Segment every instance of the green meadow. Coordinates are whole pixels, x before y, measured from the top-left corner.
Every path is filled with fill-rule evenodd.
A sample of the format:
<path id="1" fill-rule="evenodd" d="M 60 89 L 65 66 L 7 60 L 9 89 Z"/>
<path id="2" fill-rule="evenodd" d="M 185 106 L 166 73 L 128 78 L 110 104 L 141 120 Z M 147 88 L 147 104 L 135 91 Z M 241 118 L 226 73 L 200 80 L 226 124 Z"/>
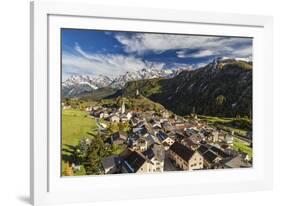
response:
<path id="1" fill-rule="evenodd" d="M 199 119 L 207 121 L 209 123 L 219 129 L 221 129 L 225 131 L 234 131 L 236 135 L 239 135 L 246 138 L 247 132 L 252 130 L 252 120 L 245 118 L 236 118 L 222 117 L 218 117 L 210 116 L 198 115 Z"/>
<path id="2" fill-rule="evenodd" d="M 234 131 L 234 135 L 239 135 L 243 137 L 246 137 L 248 130 L 251 130 L 252 125 L 252 121 L 248 119 L 244 118 L 235 118 L 221 117 L 205 116 L 201 115 L 198 117 L 202 120 L 204 120 L 213 125 L 217 128 L 221 129 L 225 131 Z M 251 147 L 250 147 L 248 142 L 242 140 L 235 136 L 233 144 L 233 149 L 243 152 L 247 153 L 252 160 L 253 152 Z"/>
<path id="3" fill-rule="evenodd" d="M 249 156 L 251 160 L 253 156 L 253 153 L 252 148 L 248 145 L 250 144 L 246 142 L 237 138 L 234 138 L 233 147 L 235 150 L 247 153 Z"/>
<path id="4" fill-rule="evenodd" d="M 68 110 L 63 110 L 62 113 L 62 172 L 64 172 L 65 164 L 69 159 L 71 162 L 71 151 L 72 153 L 74 147 L 78 144 L 80 139 L 83 137 L 92 137 L 89 133 L 93 131 L 96 127 L 96 124 L 95 119 L 91 118 L 87 112 L 78 110 L 70 109 Z"/>

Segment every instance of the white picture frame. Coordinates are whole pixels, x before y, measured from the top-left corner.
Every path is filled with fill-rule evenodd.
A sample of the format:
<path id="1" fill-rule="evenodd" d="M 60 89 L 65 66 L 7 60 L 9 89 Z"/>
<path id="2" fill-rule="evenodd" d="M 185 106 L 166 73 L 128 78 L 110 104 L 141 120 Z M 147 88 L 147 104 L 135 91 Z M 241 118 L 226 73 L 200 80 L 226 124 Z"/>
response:
<path id="1" fill-rule="evenodd" d="M 54 203 L 89 202 L 108 200 L 113 200 L 171 196 L 180 196 L 194 194 L 204 194 L 230 192 L 239 192 L 271 189 L 273 181 L 273 155 L 272 151 L 273 145 L 273 90 L 272 81 L 273 77 L 272 58 L 272 17 L 262 16 L 183 11 L 165 10 L 161 9 L 113 7 L 89 4 L 51 2 L 47 1 L 36 1 L 31 3 L 31 137 L 31 181 L 30 185 L 31 191 L 31 201 L 35 205 Z M 167 25 L 178 33 L 187 33 L 196 30 L 196 34 L 247 36 L 254 37 L 254 69 L 253 97 L 254 135 L 257 140 L 254 143 L 254 149 L 255 160 L 253 168 L 247 169 L 241 169 L 189 172 L 179 172 L 155 174 L 129 175 L 89 176 L 66 178 L 60 178 L 60 139 L 59 134 L 60 118 L 59 114 L 60 102 L 60 75 L 58 71 L 60 59 L 60 40 L 58 36 L 60 28 L 92 28 L 135 31 L 147 31 L 168 32 Z"/>

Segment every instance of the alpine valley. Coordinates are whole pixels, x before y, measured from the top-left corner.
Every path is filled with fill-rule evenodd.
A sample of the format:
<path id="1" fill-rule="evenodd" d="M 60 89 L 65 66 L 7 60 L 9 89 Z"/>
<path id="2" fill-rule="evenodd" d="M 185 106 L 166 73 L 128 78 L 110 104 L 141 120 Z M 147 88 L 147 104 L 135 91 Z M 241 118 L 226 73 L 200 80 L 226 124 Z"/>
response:
<path id="1" fill-rule="evenodd" d="M 95 76 L 91 76 L 73 75 L 62 83 L 62 94 L 63 98 L 75 98 L 94 101 L 104 99 L 117 98 L 118 96 L 127 97 L 134 97 L 136 90 L 144 97 L 163 106 L 174 113 L 183 116 L 195 112 L 201 115 L 230 117 L 243 116 L 251 117 L 252 109 L 252 62 L 237 59 L 223 58 L 216 58 L 210 63 L 203 67 L 194 70 L 188 69 L 164 70 L 148 69 L 144 69 L 134 72 L 126 72 L 125 74 L 112 78 L 103 75 Z"/>
<path id="2" fill-rule="evenodd" d="M 252 114 L 253 96 L 253 65 L 252 61 L 253 53 L 253 38 L 247 37 L 221 36 L 186 34 L 173 34 L 171 28 L 166 29 L 170 33 L 139 32 L 129 31 L 106 31 L 90 29 L 68 29 L 61 29 L 61 102 L 60 117 L 61 139 L 61 176 L 70 176 L 98 175 L 140 173 L 159 173 L 169 171 L 191 171 L 217 169 L 244 168 L 252 168 L 255 157 L 253 150 L 253 119 Z"/>

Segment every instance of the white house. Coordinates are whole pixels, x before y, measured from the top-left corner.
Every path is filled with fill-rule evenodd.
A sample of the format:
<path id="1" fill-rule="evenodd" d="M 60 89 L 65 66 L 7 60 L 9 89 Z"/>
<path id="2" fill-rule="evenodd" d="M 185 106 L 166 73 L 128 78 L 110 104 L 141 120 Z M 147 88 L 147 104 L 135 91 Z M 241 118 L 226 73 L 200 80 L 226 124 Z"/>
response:
<path id="1" fill-rule="evenodd" d="M 165 153 L 163 145 L 153 144 L 149 149 L 144 152 L 143 151 L 143 155 L 147 158 L 146 159 L 150 160 L 148 165 L 147 166 L 148 171 L 146 172 L 163 172 L 164 170 L 164 165 Z"/>
<path id="2" fill-rule="evenodd" d="M 150 164 L 142 153 L 134 151 L 131 151 L 128 155 L 123 158 L 123 160 L 121 170 L 122 173 L 139 173 L 148 172 L 148 165 Z"/>
<path id="3" fill-rule="evenodd" d="M 164 111 L 162 114 L 162 117 L 165 119 L 169 119 L 170 115 L 168 111 Z"/>
<path id="4" fill-rule="evenodd" d="M 203 157 L 199 152 L 191 150 L 191 149 L 178 142 L 174 142 L 174 144 L 170 147 L 169 152 L 170 157 L 176 164 L 179 168 L 186 171 L 190 171 L 194 170 L 203 169 L 204 158 Z"/>
<path id="5" fill-rule="evenodd" d="M 143 138 L 141 138 L 143 137 L 139 138 L 133 141 L 132 142 L 130 146 L 133 150 L 142 152 L 147 150 L 148 146 L 148 142 Z"/>
<path id="6" fill-rule="evenodd" d="M 92 107 L 88 106 L 90 107 L 86 107 L 85 110 L 87 112 L 91 112 L 92 111 Z"/>
<path id="7" fill-rule="evenodd" d="M 173 139 L 166 134 L 165 132 L 161 131 L 159 131 L 156 135 L 156 136 L 160 142 L 160 143 L 164 145 L 166 151 L 167 150 L 168 150 L 171 145 L 175 142 L 174 139 Z"/>
<path id="8" fill-rule="evenodd" d="M 104 112 L 103 118 L 105 118 L 105 119 L 109 117 L 109 114 L 106 112 Z"/>
<path id="9" fill-rule="evenodd" d="M 71 109 L 71 105 L 64 105 L 63 108 L 63 110 Z"/>
<path id="10" fill-rule="evenodd" d="M 120 120 L 119 116 L 115 115 L 114 115 L 110 117 L 110 121 L 113 122 L 119 123 L 120 121 Z"/>
<path id="11" fill-rule="evenodd" d="M 212 131 L 210 136 L 209 139 L 213 142 L 218 142 L 219 140 L 219 132 L 215 130 L 213 131 Z"/>
<path id="12" fill-rule="evenodd" d="M 233 143 L 234 137 L 232 135 L 228 134 L 225 136 L 225 142 L 229 145 L 233 145 Z"/>
<path id="13" fill-rule="evenodd" d="M 127 120 L 131 120 L 132 116 L 133 116 L 132 113 L 133 112 L 128 112 L 126 116 L 127 118 Z"/>
<path id="14" fill-rule="evenodd" d="M 103 118 L 104 116 L 104 112 L 100 112 L 99 114 L 99 118 Z"/>

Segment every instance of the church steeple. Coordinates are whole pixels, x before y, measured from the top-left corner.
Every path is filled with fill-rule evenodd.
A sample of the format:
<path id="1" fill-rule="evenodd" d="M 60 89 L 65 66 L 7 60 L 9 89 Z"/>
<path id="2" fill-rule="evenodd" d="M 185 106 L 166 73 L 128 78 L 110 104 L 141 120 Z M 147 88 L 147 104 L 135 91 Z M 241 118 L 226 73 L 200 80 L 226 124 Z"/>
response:
<path id="1" fill-rule="evenodd" d="M 135 83 L 135 89 L 136 87 L 135 97 L 139 97 L 140 93 L 139 94 L 138 84 L 136 80 Z"/>
<path id="2" fill-rule="evenodd" d="M 123 99 L 121 109 L 121 114 L 124 114 L 125 112 L 125 104 Z"/>

